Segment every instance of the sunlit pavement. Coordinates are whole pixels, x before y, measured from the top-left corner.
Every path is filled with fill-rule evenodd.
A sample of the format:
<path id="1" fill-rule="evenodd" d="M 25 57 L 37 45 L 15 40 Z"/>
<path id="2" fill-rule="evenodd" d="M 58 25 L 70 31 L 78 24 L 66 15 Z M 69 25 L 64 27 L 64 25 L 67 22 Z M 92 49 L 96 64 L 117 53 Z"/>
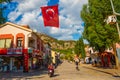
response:
<path id="1" fill-rule="evenodd" d="M 89 64 L 80 64 L 79 69 L 81 70 L 77 71 L 75 68 L 75 64 L 74 63 L 70 63 L 67 61 L 65 61 L 55 69 L 55 74 L 54 76 L 50 78 L 48 75 L 46 70 L 43 70 L 31 71 L 28 73 L 19 72 L 5 73 L 0 73 L 0 80 L 3 80 L 1 79 L 6 80 L 120 80 L 120 70 L 118 69 L 119 70 L 113 69 L 105 69 L 101 68 L 93 67 Z"/>
<path id="2" fill-rule="evenodd" d="M 94 67 L 90 64 L 81 64 L 81 66 L 85 68 L 94 70 L 108 74 L 109 74 L 115 77 L 120 77 L 120 65 L 118 69 L 112 68 L 106 68 L 98 67 Z"/>

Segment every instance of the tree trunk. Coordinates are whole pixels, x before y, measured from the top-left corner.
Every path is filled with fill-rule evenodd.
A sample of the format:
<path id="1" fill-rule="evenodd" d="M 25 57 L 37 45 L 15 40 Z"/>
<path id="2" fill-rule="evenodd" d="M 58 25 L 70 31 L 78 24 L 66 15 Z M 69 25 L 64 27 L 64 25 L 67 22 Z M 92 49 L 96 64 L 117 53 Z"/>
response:
<path id="1" fill-rule="evenodd" d="M 117 54 L 116 49 L 116 45 L 117 44 L 113 43 L 113 50 L 115 58 L 116 65 L 115 68 L 118 69 L 119 65 Z"/>

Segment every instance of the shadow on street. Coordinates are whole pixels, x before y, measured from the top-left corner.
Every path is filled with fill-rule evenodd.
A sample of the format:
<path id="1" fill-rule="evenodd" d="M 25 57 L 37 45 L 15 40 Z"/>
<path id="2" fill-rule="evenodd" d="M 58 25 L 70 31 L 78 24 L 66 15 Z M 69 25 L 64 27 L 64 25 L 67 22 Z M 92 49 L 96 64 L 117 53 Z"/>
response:
<path id="1" fill-rule="evenodd" d="M 83 68 L 94 70 L 100 72 L 111 75 L 111 76 L 115 77 L 119 77 L 120 79 L 120 74 L 119 76 L 116 72 L 116 74 L 112 74 L 112 73 L 100 70 L 87 67 L 84 66 Z"/>
<path id="2" fill-rule="evenodd" d="M 33 70 L 27 73 L 21 72 L 17 71 L 19 72 L 1 72 L 0 75 L 0 80 L 4 79 L 5 80 L 16 78 L 22 79 L 23 78 L 27 79 L 36 78 L 41 78 L 45 77 L 41 75 L 49 73 L 47 71 L 47 69 L 43 69 L 45 70 Z"/>
<path id="3" fill-rule="evenodd" d="M 59 76 L 59 74 L 54 74 L 53 77 Z"/>
<path id="4" fill-rule="evenodd" d="M 27 80 L 32 79 L 37 79 L 38 77 L 38 79 L 46 77 L 45 75 L 48 74 L 48 69 L 40 69 L 36 70 L 30 70 L 30 71 L 25 73 L 21 71 L 11 72 L 0 72 L 0 80 L 11 80 L 16 78 L 19 79 L 19 80 L 24 78 L 25 79 L 29 79 Z M 56 77 L 60 75 L 55 73 L 53 77 Z M 58 65 L 60 65 L 63 63 L 61 62 L 62 63 Z M 56 66 L 56 68 L 57 68 L 57 67 Z"/>

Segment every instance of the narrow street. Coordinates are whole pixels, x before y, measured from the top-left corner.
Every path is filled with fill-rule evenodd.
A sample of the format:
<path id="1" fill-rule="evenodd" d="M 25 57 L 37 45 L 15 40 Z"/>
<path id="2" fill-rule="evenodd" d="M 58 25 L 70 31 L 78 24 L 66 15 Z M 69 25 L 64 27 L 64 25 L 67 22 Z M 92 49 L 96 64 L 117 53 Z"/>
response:
<path id="1" fill-rule="evenodd" d="M 120 80 L 120 75 L 115 76 L 115 75 L 111 73 L 112 71 L 111 69 L 111 72 L 109 72 L 105 70 L 101 70 L 90 67 L 92 65 L 86 65 L 88 64 L 82 65 L 82 63 L 79 67 L 80 69 L 78 72 L 75 68 L 75 67 L 74 63 L 69 63 L 66 61 L 65 60 L 62 64 L 57 67 L 57 69 L 55 69 L 55 74 L 54 76 L 50 78 L 47 74 L 47 71 L 43 70 L 45 71 L 31 71 L 28 73 L 19 72 L 9 73 L 0 73 L 0 80 Z"/>

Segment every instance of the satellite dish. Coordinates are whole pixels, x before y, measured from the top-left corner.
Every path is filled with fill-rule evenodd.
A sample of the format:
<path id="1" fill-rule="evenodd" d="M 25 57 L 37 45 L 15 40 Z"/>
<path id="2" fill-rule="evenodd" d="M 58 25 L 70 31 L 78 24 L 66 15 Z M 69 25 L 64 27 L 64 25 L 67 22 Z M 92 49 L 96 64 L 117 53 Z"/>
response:
<path id="1" fill-rule="evenodd" d="M 33 32 L 37 32 L 36 28 L 35 30 L 34 28 Z"/>

